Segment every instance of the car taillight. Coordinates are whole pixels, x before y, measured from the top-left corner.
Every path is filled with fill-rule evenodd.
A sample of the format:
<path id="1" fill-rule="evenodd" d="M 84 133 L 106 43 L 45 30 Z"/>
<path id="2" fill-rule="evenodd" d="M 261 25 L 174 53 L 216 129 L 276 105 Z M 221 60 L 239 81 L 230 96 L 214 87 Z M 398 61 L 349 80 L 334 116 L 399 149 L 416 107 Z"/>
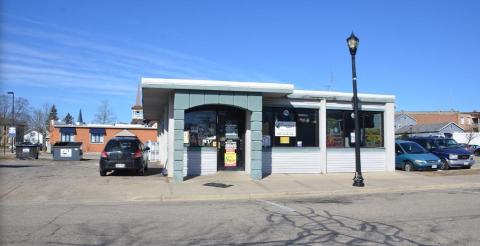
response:
<path id="1" fill-rule="evenodd" d="M 101 157 L 104 158 L 108 158 L 108 156 L 107 152 L 103 151 L 101 153 Z"/>
<path id="2" fill-rule="evenodd" d="M 134 158 L 141 158 L 142 157 L 142 153 L 141 150 L 137 150 L 134 154 Z"/>

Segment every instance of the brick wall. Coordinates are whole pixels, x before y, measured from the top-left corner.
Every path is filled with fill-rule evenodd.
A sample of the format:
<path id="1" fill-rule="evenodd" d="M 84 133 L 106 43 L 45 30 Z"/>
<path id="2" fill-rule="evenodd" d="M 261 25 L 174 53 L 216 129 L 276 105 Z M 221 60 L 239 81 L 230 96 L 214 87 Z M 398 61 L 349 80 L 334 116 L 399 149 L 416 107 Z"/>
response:
<path id="1" fill-rule="evenodd" d="M 75 142 L 83 142 L 82 147 L 83 152 L 101 152 L 109 139 L 113 138 L 116 134 L 125 129 L 121 128 L 105 128 L 106 135 L 104 137 L 104 143 L 91 143 L 90 136 L 90 128 L 86 127 L 67 126 L 76 128 Z M 157 142 L 157 129 L 127 129 L 128 131 L 134 134 L 144 143 L 150 140 L 150 141 Z M 51 126 L 50 129 L 50 142 L 52 145 L 60 140 L 60 127 Z M 98 128 L 97 126 L 93 128 Z"/>

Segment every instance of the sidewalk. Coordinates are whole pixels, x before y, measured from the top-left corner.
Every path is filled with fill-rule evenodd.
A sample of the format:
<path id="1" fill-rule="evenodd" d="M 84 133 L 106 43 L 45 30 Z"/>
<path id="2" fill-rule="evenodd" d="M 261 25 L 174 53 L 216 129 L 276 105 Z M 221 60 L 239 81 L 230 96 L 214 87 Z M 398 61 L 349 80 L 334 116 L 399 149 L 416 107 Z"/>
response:
<path id="1" fill-rule="evenodd" d="M 442 171 L 442 175 L 425 175 L 421 172 L 408 173 L 402 171 L 388 172 L 364 173 L 365 187 L 352 187 L 354 173 L 304 174 L 273 174 L 259 181 L 253 181 L 245 172 L 220 172 L 214 175 L 209 175 L 190 178 L 182 183 L 175 183 L 170 179 L 161 175 L 161 167 L 152 163 L 145 176 L 137 176 L 131 173 L 114 173 L 101 178 L 98 173 L 98 160 L 87 160 L 78 162 L 56 162 L 43 157 L 38 160 L 3 160 L 0 171 L 0 202 L 5 203 L 43 202 L 78 203 L 139 202 L 192 201 L 209 200 L 234 200 L 321 197 L 343 196 L 348 195 L 401 192 L 424 191 L 444 189 L 480 188 L 480 174 L 479 169 L 466 170 L 460 175 L 453 171 Z M 443 175 L 443 172 L 450 172 L 454 175 Z"/>
<path id="2" fill-rule="evenodd" d="M 168 183 L 169 189 L 157 194 L 145 194 L 135 197 L 133 201 L 165 201 L 210 200 L 255 199 L 287 198 L 300 197 L 310 197 L 380 193 L 422 191 L 438 189 L 480 188 L 480 175 L 470 175 L 439 177 L 427 177 L 414 173 L 394 172 L 382 172 L 378 173 L 368 173 L 364 174 L 366 186 L 361 188 L 352 186 L 353 173 L 348 173 L 303 175 L 299 174 L 277 174 L 269 176 L 260 181 L 252 181 L 247 175 L 239 173 L 220 173 L 215 176 L 205 176 L 193 178 L 182 183 Z M 207 186 L 208 182 L 221 187 Z"/>

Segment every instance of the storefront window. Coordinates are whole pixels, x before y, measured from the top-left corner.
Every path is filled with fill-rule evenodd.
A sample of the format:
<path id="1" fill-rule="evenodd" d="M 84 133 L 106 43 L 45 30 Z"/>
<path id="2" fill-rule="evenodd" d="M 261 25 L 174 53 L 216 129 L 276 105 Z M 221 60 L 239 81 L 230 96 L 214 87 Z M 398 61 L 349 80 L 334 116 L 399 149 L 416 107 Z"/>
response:
<path id="1" fill-rule="evenodd" d="M 289 147 L 318 147 L 318 110 L 312 109 L 282 108 L 263 108 L 263 119 L 262 123 L 263 143 L 263 147 L 283 147 L 281 146 Z"/>
<path id="2" fill-rule="evenodd" d="M 327 110 L 327 147 L 344 147 L 346 148 L 355 146 L 355 131 L 353 115 L 353 111 L 349 110 Z M 383 147 L 383 112 L 364 111 L 359 112 L 360 134 L 360 147 Z"/>
<path id="3" fill-rule="evenodd" d="M 184 137 L 184 142 L 185 146 L 196 147 L 216 147 L 216 111 L 196 111 L 192 112 L 185 112 Z"/>

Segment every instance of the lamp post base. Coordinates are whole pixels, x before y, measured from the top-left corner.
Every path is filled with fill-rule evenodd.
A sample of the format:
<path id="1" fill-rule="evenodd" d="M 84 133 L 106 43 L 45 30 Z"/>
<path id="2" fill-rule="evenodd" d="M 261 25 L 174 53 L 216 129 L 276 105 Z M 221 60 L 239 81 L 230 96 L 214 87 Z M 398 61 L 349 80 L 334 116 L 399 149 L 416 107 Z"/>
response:
<path id="1" fill-rule="evenodd" d="M 361 174 L 357 173 L 356 172 L 354 179 L 353 186 L 358 187 L 363 187 L 365 186 L 364 181 L 364 180 Z"/>

